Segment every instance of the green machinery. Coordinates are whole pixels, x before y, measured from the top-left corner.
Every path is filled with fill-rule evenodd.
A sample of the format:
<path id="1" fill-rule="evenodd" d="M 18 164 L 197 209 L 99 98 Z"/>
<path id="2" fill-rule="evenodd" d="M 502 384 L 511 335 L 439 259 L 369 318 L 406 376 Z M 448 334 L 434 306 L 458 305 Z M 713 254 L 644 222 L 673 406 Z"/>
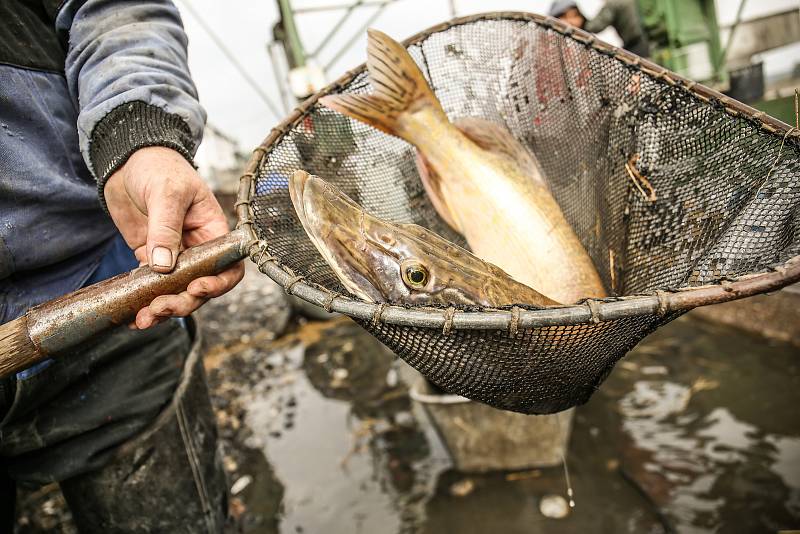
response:
<path id="1" fill-rule="evenodd" d="M 714 0 L 638 0 L 644 29 L 650 41 L 651 57 L 653 61 L 690 79 L 705 82 L 724 89 L 727 84 L 727 73 L 725 67 L 724 52 L 720 43 L 720 35 Z"/>
<path id="2" fill-rule="evenodd" d="M 790 79 L 773 81 L 771 87 L 766 87 L 761 62 L 752 60 L 755 55 L 800 41 L 800 12 L 795 8 L 743 21 L 742 16 L 747 0 L 738 0 L 737 12 L 732 26 L 726 31 L 720 29 L 714 0 L 637 0 L 643 25 L 650 44 L 650 57 L 653 61 L 690 79 L 704 83 L 790 124 L 800 124 L 795 102 L 795 91 L 797 87 L 797 73 Z M 721 34 L 726 40 L 721 44 Z"/>

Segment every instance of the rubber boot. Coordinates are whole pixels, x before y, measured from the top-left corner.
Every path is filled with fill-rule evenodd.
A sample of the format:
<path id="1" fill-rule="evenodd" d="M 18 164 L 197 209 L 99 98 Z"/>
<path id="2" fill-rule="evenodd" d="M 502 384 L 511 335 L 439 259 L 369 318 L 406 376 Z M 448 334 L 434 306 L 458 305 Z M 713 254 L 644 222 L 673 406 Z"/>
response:
<path id="1" fill-rule="evenodd" d="M 218 450 L 216 423 L 210 402 L 200 350 L 200 337 L 193 327 L 194 341 L 184 368 L 184 374 L 172 400 L 149 428 L 136 438 L 124 443 L 105 467 L 61 482 L 61 487 L 79 531 L 87 533 L 222 533 L 227 514 L 227 482 Z"/>

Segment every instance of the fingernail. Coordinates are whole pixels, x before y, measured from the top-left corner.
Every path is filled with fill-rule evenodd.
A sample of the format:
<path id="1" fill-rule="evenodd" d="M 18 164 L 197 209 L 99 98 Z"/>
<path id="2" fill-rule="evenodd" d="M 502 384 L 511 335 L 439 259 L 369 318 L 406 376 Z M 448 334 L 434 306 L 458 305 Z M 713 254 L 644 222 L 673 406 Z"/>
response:
<path id="1" fill-rule="evenodd" d="M 155 247 L 152 251 L 152 260 L 154 266 L 162 267 L 166 267 L 168 268 L 172 266 L 172 252 L 168 248 L 159 246 L 160 247 Z"/>

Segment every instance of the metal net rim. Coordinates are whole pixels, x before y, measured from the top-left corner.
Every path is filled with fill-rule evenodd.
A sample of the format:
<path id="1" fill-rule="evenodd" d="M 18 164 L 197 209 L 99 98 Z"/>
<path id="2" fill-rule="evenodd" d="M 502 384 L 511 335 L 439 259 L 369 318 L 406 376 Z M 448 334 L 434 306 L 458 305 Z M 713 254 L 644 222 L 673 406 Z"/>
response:
<path id="1" fill-rule="evenodd" d="M 366 65 L 362 63 L 304 101 L 268 134 L 264 141 L 254 150 L 240 181 L 236 207 L 238 221 L 237 228 L 246 228 L 248 255 L 261 271 L 291 294 L 318 307 L 364 321 L 412 327 L 437 328 L 446 333 L 452 330 L 497 330 L 514 332 L 518 329 L 585 324 L 645 315 L 664 316 L 702 306 L 726 302 L 780 289 L 800 280 L 800 254 L 766 272 L 746 275 L 714 284 L 599 299 L 587 299 L 576 304 L 530 310 L 516 306 L 483 309 L 475 311 L 455 308 L 410 307 L 365 301 L 309 283 L 268 253 L 268 243 L 257 235 L 251 204 L 255 191 L 255 179 L 257 171 L 274 146 L 304 118 L 322 96 L 336 92 L 365 71 Z M 650 61 L 598 39 L 593 35 L 553 18 L 527 12 L 490 12 L 453 19 L 436 25 L 405 39 L 402 45 L 409 47 L 435 34 L 456 26 L 491 20 L 507 20 L 529 22 L 553 31 L 621 62 L 631 69 L 638 70 L 663 83 L 681 88 L 704 103 L 718 107 L 730 116 L 745 119 L 772 135 L 779 136 L 784 141 L 800 147 L 800 130 L 699 83 L 687 79 Z"/>

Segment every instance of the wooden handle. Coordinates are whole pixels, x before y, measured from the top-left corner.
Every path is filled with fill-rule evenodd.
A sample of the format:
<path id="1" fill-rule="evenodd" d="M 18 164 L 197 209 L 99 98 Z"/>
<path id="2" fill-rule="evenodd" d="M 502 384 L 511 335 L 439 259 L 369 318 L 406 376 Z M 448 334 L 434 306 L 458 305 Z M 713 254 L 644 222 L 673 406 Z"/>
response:
<path id="1" fill-rule="evenodd" d="M 79 290 L 33 308 L 26 314 L 29 337 L 39 354 L 46 356 L 72 347 L 111 327 L 129 323 L 140 309 L 147 305 L 157 296 L 181 293 L 195 278 L 218 274 L 246 256 L 249 237 L 244 230 L 240 229 L 219 238 L 186 250 L 179 255 L 174 271 L 166 274 L 158 273 L 145 266 Z"/>

